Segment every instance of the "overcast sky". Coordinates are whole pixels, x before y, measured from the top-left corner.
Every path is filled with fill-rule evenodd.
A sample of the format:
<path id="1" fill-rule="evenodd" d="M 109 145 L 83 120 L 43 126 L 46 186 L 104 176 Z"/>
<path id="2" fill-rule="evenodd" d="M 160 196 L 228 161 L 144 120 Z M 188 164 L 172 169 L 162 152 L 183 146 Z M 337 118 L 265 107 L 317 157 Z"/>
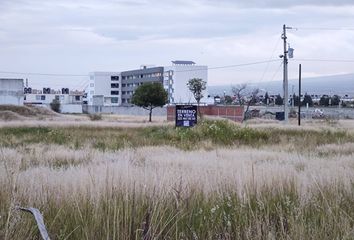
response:
<path id="1" fill-rule="evenodd" d="M 295 48 L 295 59 L 354 59 L 354 0 L 288 0 L 163 0 L 47 0 L 0 0 L 0 71 L 75 74 L 87 74 L 93 71 L 121 71 L 139 68 L 141 64 L 154 65 L 170 65 L 170 60 L 192 60 L 199 64 L 211 67 L 262 61 L 277 58 L 282 52 L 281 32 L 283 23 L 295 28 L 288 31 L 288 39 L 291 47 Z M 280 61 L 267 64 L 214 70 L 209 70 L 209 84 L 213 85 L 276 80 L 282 79 Z M 303 63 L 304 77 L 350 73 L 354 73 L 354 63 L 308 62 L 293 59 L 289 64 L 289 78 L 297 78 L 297 64 Z M 0 73 L 0 77 L 28 77 L 31 85 L 35 87 L 47 86 L 57 88 L 64 86 L 72 88 L 83 88 L 88 77 L 62 77 L 26 75 L 14 75 Z"/>

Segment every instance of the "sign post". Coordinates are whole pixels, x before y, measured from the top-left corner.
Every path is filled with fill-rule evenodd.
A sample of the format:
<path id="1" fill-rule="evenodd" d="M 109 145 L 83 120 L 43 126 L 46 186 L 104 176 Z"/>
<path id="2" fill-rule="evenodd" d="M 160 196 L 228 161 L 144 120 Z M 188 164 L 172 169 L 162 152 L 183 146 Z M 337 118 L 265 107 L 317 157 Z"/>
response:
<path id="1" fill-rule="evenodd" d="M 175 113 L 176 119 L 176 124 L 175 122 L 176 127 L 192 127 L 197 124 L 197 106 L 191 105 L 176 105 L 176 115 Z"/>

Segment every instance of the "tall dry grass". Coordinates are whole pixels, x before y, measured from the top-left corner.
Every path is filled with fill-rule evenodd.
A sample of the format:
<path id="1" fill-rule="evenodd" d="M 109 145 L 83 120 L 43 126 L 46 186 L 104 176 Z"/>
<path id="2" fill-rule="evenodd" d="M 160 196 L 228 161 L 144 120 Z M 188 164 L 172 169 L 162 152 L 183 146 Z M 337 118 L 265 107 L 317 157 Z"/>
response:
<path id="1" fill-rule="evenodd" d="M 352 239 L 354 220 L 354 184 L 354 143 L 350 134 L 338 128 L 321 129 L 314 127 L 304 130 L 274 126 L 270 128 L 249 128 L 211 121 L 193 130 L 178 130 L 168 127 L 159 128 L 155 127 L 134 129 L 108 128 L 103 127 L 91 129 L 87 126 L 37 127 L 30 128 L 8 127 L 0 129 L 0 239 L 38 239 L 38 232 L 31 217 L 16 210 L 16 206 L 31 206 L 39 208 L 42 212 L 52 239 Z M 118 148 L 113 147 L 117 138 L 125 138 L 125 143 Z M 250 141 L 259 137 L 265 137 L 255 145 Z M 195 144 L 191 148 L 184 144 Z M 226 144 L 228 139 L 233 144 Z M 201 137 L 205 138 L 200 145 Z"/>
<path id="2" fill-rule="evenodd" d="M 185 151 L 170 147 L 146 147 L 135 149 L 125 149 L 114 152 L 104 152 L 87 148 L 77 150 L 69 149 L 63 146 L 39 144 L 15 149 L 3 148 L 0 155 L 2 165 L 0 169 L 2 235 L 6 229 L 8 239 L 26 239 L 37 234 L 31 220 L 14 210 L 15 205 L 35 206 L 42 210 L 53 238 L 58 239 L 107 239 L 131 239 L 142 235 L 145 223 L 149 218 L 151 235 L 160 238 L 214 238 L 219 234 L 224 235 L 221 239 L 247 238 L 262 239 L 265 235 L 287 237 L 310 236 L 311 231 L 317 231 L 320 237 L 325 226 L 312 221 L 319 220 L 323 221 L 330 216 L 332 220 L 340 220 L 336 235 L 343 236 L 350 231 L 352 212 L 346 212 L 348 198 L 352 195 L 352 183 L 354 176 L 353 152 L 347 151 L 351 146 L 341 147 L 329 146 L 332 154 L 322 156 L 324 146 L 319 147 L 312 155 L 275 151 L 271 148 L 255 150 L 247 148 Z M 293 218 L 288 230 L 282 233 L 277 225 L 270 221 L 279 221 L 279 217 L 294 218 L 293 214 L 300 214 L 298 223 Z M 306 216 L 308 207 L 317 205 L 319 209 L 311 216 Z M 246 214 L 244 218 L 231 214 Z M 337 215 L 331 217 L 331 212 L 335 211 Z M 271 217 L 267 211 L 274 211 Z M 310 223 L 303 222 L 309 217 Z M 283 204 L 289 204 L 285 210 Z M 204 217 L 207 224 L 203 225 Z"/>

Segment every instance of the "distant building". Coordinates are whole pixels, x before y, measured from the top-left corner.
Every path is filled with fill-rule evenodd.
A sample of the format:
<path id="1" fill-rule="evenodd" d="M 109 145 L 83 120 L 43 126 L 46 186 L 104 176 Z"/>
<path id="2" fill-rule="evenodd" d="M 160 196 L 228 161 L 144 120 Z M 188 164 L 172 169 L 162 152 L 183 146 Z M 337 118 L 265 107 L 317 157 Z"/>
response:
<path id="1" fill-rule="evenodd" d="M 91 106 L 95 106 L 95 112 L 99 112 L 103 107 L 126 106 L 131 106 L 131 99 L 137 87 L 145 83 L 157 82 L 162 84 L 167 92 L 169 103 L 194 103 L 195 100 L 191 92 L 188 90 L 187 85 L 188 81 L 193 78 L 200 78 L 207 82 L 208 74 L 208 66 L 199 66 L 191 61 L 173 61 L 172 66 L 162 67 L 151 67 L 149 68 L 145 66 L 140 69 L 118 72 L 92 72 L 90 75 L 90 80 L 86 92 L 86 96 L 84 99 L 84 104 Z M 203 95 L 207 98 L 207 91 L 205 91 Z"/>
<path id="2" fill-rule="evenodd" d="M 172 61 L 172 66 L 165 67 L 164 70 L 166 73 L 165 77 L 169 76 L 168 83 L 166 80 L 164 84 L 166 89 L 168 90 L 170 103 L 195 103 L 196 101 L 193 95 L 187 86 L 188 81 L 193 78 L 199 78 L 207 82 L 208 78 L 208 66 L 203 66 L 197 65 L 191 61 Z M 206 101 L 208 93 L 206 89 L 203 93 L 204 98 L 200 102 Z M 170 75 L 167 74 L 170 73 Z"/>
<path id="3" fill-rule="evenodd" d="M 22 79 L 10 79 L 0 78 L 0 104 L 23 105 L 24 101 L 24 91 L 23 93 L 24 85 L 24 80 Z"/>
<path id="4" fill-rule="evenodd" d="M 56 90 L 48 88 L 43 88 L 43 90 L 40 90 L 28 88 L 24 88 L 25 95 L 24 102 L 26 104 L 37 105 L 49 107 L 53 100 L 59 100 L 61 107 L 61 113 L 82 113 L 82 107 L 84 92 L 78 91 L 71 91 L 70 92 L 68 88 L 64 88 L 60 90 Z"/>
<path id="5" fill-rule="evenodd" d="M 86 89 L 85 96 L 83 102 L 88 105 L 101 105 L 99 106 L 108 105 L 117 105 L 121 104 L 121 100 L 119 95 L 121 91 L 121 76 L 120 72 L 94 72 L 90 74 L 90 78 L 88 86 Z"/>

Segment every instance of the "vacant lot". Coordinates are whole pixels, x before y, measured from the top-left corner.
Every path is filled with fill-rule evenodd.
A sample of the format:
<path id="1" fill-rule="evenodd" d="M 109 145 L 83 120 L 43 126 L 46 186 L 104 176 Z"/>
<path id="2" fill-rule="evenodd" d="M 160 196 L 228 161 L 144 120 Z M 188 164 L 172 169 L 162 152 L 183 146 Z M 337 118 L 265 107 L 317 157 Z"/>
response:
<path id="1" fill-rule="evenodd" d="M 352 121 L 333 122 L 306 122 L 305 127 L 285 126 L 273 122 L 255 121 L 243 125 L 222 121 L 207 120 L 192 129 L 177 129 L 162 120 L 157 120 L 152 126 L 140 119 L 106 118 L 100 121 L 90 121 L 85 118 L 72 116 L 70 120 L 55 119 L 50 121 L 0 122 L 0 239 L 40 239 L 33 218 L 27 214 L 16 210 L 16 206 L 35 207 L 42 211 L 51 239 L 354 239 L 354 132 L 350 129 L 354 125 Z"/>

